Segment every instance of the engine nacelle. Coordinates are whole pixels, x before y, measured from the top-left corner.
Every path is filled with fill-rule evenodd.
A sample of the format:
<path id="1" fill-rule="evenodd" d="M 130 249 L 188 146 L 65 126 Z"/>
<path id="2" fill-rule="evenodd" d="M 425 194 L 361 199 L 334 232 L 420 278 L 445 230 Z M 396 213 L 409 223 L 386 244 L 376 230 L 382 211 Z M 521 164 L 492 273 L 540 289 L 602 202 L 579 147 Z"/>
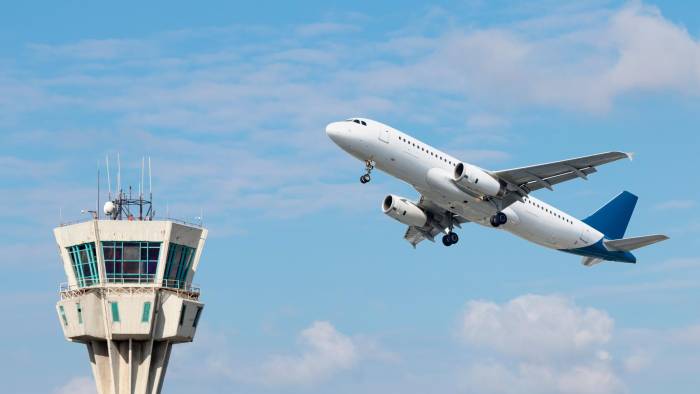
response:
<path id="1" fill-rule="evenodd" d="M 382 206 L 383 212 L 389 216 L 404 224 L 411 226 L 423 227 L 429 219 L 423 210 L 405 198 L 394 195 L 389 195 L 384 198 Z"/>
<path id="2" fill-rule="evenodd" d="M 504 227 L 508 228 L 509 227 L 516 226 L 521 223 L 520 222 L 520 218 L 516 213 L 511 207 L 504 208 L 501 212 L 506 215 L 507 219 L 507 221 Z"/>
<path id="3" fill-rule="evenodd" d="M 498 196 L 504 194 L 506 188 L 499 181 L 489 174 L 477 167 L 468 164 L 460 163 L 455 167 L 453 178 L 456 183 L 460 186 L 468 189 L 473 192 L 486 196 Z"/>

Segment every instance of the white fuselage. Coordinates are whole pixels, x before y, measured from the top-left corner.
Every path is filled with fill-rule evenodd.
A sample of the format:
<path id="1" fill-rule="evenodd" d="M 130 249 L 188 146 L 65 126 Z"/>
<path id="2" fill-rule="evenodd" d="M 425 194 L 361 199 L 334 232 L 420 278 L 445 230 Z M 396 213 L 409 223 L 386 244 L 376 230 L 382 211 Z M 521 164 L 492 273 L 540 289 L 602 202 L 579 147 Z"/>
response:
<path id="1" fill-rule="evenodd" d="M 330 138 L 345 151 L 362 161 L 370 160 L 374 162 L 375 167 L 410 184 L 423 195 L 441 207 L 470 221 L 491 227 L 489 219 L 499 211 L 493 201 L 464 193 L 458 195 L 436 185 L 434 181 L 436 173 L 450 179 L 460 160 L 411 136 L 384 124 L 367 119 L 358 119 L 361 123 L 357 123 L 352 120 L 330 123 L 326 130 Z M 525 196 L 522 201 L 517 201 L 502 211 L 509 217 L 507 223 L 499 227 L 525 239 L 543 246 L 561 250 L 582 248 L 594 244 L 604 237 L 602 233 L 570 215 L 532 196 Z M 433 176 L 427 177 L 430 170 Z"/>

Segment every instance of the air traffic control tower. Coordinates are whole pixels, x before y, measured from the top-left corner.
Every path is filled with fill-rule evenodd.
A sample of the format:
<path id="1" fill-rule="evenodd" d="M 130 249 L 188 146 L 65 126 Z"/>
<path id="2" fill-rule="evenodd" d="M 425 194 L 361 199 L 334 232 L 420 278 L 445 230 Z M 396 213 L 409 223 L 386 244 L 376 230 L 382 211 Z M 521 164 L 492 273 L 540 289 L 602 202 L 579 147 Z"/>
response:
<path id="1" fill-rule="evenodd" d="M 191 284 L 198 267 L 207 232 L 203 227 L 169 220 L 154 220 L 151 203 L 140 197 L 134 200 L 121 191 L 117 198 L 104 204 L 105 220 L 93 211 L 93 220 L 57 227 L 54 232 L 68 283 L 60 285 L 60 299 L 56 306 L 60 324 L 68 341 L 86 344 L 98 394 L 160 394 L 173 345 L 193 340 L 204 305 L 199 300 L 200 290 Z"/>

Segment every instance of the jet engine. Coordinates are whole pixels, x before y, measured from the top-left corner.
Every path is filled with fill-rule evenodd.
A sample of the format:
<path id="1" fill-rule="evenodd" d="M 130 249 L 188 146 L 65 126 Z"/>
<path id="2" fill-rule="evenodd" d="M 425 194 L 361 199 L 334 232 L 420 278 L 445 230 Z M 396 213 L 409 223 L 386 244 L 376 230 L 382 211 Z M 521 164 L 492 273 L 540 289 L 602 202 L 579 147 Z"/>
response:
<path id="1" fill-rule="evenodd" d="M 413 203 L 405 198 L 394 195 L 389 195 L 384 198 L 382 206 L 383 212 L 387 215 L 406 225 L 413 226 L 422 227 L 427 223 L 428 218 L 424 211 Z"/>
<path id="2" fill-rule="evenodd" d="M 505 191 L 505 186 L 492 176 L 479 168 L 468 164 L 460 163 L 455 167 L 453 178 L 457 185 L 484 196 L 491 196 L 491 197 L 503 195 Z"/>

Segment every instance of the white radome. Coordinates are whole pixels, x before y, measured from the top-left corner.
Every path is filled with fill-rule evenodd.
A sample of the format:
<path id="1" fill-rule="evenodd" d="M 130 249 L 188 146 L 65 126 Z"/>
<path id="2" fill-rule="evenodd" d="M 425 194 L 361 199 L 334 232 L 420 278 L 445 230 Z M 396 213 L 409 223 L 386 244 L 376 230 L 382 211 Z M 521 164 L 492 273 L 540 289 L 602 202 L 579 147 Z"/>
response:
<path id="1" fill-rule="evenodd" d="M 105 215 L 110 215 L 114 212 L 115 206 L 115 204 L 111 201 L 109 201 L 104 204 L 103 211 Z"/>

